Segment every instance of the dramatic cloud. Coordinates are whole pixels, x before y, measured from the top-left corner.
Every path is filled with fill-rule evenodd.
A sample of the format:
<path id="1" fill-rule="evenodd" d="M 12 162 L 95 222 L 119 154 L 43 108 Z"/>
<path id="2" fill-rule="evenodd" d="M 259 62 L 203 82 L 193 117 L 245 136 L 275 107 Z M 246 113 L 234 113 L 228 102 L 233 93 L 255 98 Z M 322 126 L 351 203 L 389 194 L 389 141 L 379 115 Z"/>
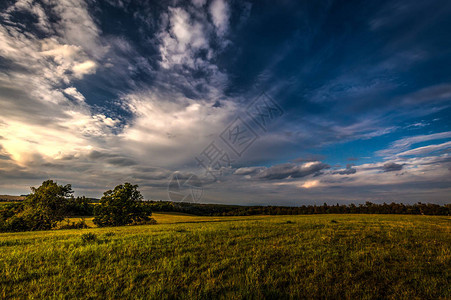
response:
<path id="1" fill-rule="evenodd" d="M 341 3 L 339 10 L 329 1 L 313 6 L 294 1 L 277 3 L 206 0 L 154 2 L 63 0 L 20 0 L 5 2 L 0 10 L 0 194 L 22 194 L 49 178 L 72 184 L 79 194 L 99 197 L 104 190 L 126 181 L 139 184 L 146 198 L 167 199 L 168 179 L 175 170 L 185 179 L 196 173 L 204 182 L 204 202 L 248 204 L 281 204 L 294 205 L 319 202 L 416 201 L 449 202 L 451 133 L 449 125 L 451 110 L 451 71 L 443 67 L 451 64 L 448 18 L 451 6 L 447 1 L 409 3 L 383 1 L 368 8 L 366 3 Z M 214 161 L 205 170 L 195 159 L 214 140 L 221 155 L 235 153 L 219 136 L 240 115 L 257 137 L 247 149 L 218 171 L 218 178 L 209 177 Z M 249 115 L 248 107 L 263 91 L 283 108 L 284 114 L 263 129 Z M 259 106 L 259 118 L 269 120 L 267 107 Z M 346 24 L 350 26 L 338 27 L 333 24 Z M 244 128 L 233 128 L 238 133 Z"/>

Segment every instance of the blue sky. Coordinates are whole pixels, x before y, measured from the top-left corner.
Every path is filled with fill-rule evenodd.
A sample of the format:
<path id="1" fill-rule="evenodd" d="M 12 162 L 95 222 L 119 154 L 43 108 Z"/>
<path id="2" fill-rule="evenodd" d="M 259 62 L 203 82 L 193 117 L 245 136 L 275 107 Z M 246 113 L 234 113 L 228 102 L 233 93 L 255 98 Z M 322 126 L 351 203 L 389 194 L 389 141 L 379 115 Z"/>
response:
<path id="1" fill-rule="evenodd" d="M 204 190 L 202 202 L 216 203 L 300 205 L 305 204 L 379 202 L 418 202 L 449 203 L 451 188 L 451 70 L 451 4 L 447 1 L 281 1 L 228 1 L 224 0 L 162 1 L 19 0 L 1 2 L 0 7 L 0 194 L 24 194 L 47 178 L 73 184 L 77 194 L 98 197 L 106 190 L 126 181 L 138 184 L 147 199 L 167 199 L 168 178 L 176 171 L 183 179 L 195 174 L 201 178 Z M 221 138 L 239 116 L 258 137 L 238 156 Z M 266 99 L 281 109 L 262 130 L 249 114 L 249 104 Z M 196 160 L 212 142 L 231 159 L 226 163 L 201 165 Z"/>

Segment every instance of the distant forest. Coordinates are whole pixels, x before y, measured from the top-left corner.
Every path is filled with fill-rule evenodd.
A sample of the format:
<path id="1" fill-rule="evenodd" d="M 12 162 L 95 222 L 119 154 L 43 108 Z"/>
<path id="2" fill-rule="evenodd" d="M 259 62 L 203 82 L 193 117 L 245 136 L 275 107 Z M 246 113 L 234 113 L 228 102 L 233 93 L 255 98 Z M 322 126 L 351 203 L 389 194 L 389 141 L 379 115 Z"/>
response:
<path id="1" fill-rule="evenodd" d="M 293 207 L 279 206 L 246 206 L 230 205 L 208 204 L 181 203 L 166 201 L 149 201 L 148 204 L 153 212 L 178 212 L 206 216 L 235 216 L 258 215 L 290 215 L 313 214 L 386 214 L 447 215 L 451 215 L 451 204 L 443 205 L 418 203 L 411 205 L 406 205 L 401 203 L 381 204 L 376 204 L 369 202 L 357 205 L 353 204 L 347 205 L 329 205 L 325 203 L 322 205 L 313 205 Z"/>
<path id="2" fill-rule="evenodd" d="M 295 207 L 279 206 L 244 206 L 236 205 L 206 204 L 148 200 L 150 201 L 143 201 L 145 205 L 149 207 L 152 212 L 177 212 L 203 216 L 236 216 L 259 215 L 290 215 L 313 214 L 402 214 L 425 215 L 451 215 L 451 204 L 440 205 L 427 203 L 418 203 L 410 205 L 399 203 L 391 203 L 375 204 L 367 201 L 365 204 L 335 205 L 329 205 L 325 203 L 322 205 L 304 205 Z M 99 199 L 80 197 L 71 202 L 70 214 L 74 216 L 93 216 L 94 207 Z M 21 200 L 16 202 L 9 202 L 9 207 L 16 207 L 21 205 Z M 13 200 L 10 197 L 9 201 Z"/>

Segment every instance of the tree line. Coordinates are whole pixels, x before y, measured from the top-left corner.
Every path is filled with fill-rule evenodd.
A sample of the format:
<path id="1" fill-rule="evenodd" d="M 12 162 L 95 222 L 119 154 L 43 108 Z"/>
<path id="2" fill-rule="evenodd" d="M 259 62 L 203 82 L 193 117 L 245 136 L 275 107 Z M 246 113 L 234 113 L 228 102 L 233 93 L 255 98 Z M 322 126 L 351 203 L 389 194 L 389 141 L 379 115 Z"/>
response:
<path id="1" fill-rule="evenodd" d="M 304 205 L 295 207 L 277 206 L 248 206 L 228 205 L 206 204 L 178 203 L 167 201 L 150 201 L 146 204 L 149 205 L 154 212 L 179 212 L 207 216 L 236 216 L 257 215 L 261 214 L 266 215 L 289 215 L 312 214 L 403 214 L 426 215 L 451 215 L 451 204 L 444 205 L 419 203 L 414 204 L 390 203 L 376 204 L 369 202 L 357 205 L 353 204 L 346 205 L 344 204 L 329 205 L 325 203 L 322 205 Z"/>

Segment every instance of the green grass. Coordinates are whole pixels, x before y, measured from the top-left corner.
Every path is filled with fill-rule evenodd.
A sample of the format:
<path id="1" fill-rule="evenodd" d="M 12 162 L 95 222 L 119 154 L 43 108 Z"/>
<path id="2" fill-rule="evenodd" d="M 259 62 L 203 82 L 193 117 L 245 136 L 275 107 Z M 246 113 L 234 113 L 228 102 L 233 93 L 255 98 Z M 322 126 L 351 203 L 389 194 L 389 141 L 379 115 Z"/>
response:
<path id="1" fill-rule="evenodd" d="M 0 201 L 0 208 L 1 210 L 2 206 L 10 205 L 11 204 L 20 203 L 20 201 Z"/>
<path id="2" fill-rule="evenodd" d="M 172 298 L 195 299 L 329 298 L 376 299 L 384 298 L 401 299 L 451 299 L 451 218 L 431 216 L 366 215 L 257 216 L 241 217 L 201 217 L 179 214 L 161 214 L 153 214 L 159 225 L 135 226 L 0 234 L 0 298 L 141 298 L 164 299 Z"/>

